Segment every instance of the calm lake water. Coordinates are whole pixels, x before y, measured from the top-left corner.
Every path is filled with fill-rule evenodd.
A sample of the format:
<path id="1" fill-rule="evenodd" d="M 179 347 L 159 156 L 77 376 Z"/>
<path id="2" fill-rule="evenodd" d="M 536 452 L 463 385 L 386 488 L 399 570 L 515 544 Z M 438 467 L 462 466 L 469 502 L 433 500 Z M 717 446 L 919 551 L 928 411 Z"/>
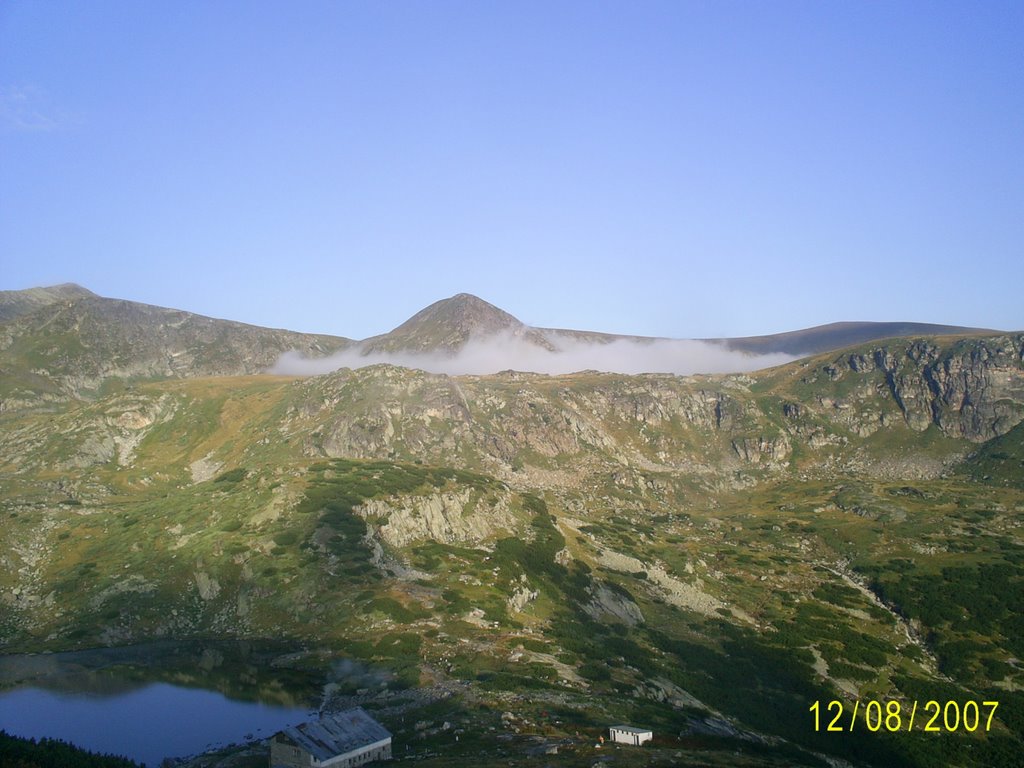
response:
<path id="1" fill-rule="evenodd" d="M 219 746 L 267 737 L 286 726 L 300 723 L 311 718 L 310 711 L 231 700 L 216 692 L 184 688 L 157 682 L 133 691 L 112 696 L 56 692 L 37 688 L 20 688 L 0 694 L 0 728 L 17 736 L 57 738 L 96 752 L 125 755 L 152 768 L 159 766 L 163 758 L 192 755 Z"/>
<path id="2" fill-rule="evenodd" d="M 57 738 L 96 752 L 120 754 L 154 768 L 166 757 L 190 756 L 220 746 L 266 738 L 287 725 L 297 724 L 315 716 L 315 687 L 309 678 L 281 666 L 279 655 L 255 653 L 251 647 L 228 644 L 199 647 L 155 645 L 62 654 L 0 656 L 0 729 L 19 736 Z"/>

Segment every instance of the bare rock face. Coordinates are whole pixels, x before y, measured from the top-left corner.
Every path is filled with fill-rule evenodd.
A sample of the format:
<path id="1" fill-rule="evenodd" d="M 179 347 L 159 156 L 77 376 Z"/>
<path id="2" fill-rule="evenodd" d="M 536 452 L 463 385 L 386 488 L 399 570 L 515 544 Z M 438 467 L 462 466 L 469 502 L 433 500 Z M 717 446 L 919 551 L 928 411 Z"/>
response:
<path id="1" fill-rule="evenodd" d="M 873 359 L 879 370 L 883 371 L 893 397 L 911 428 L 921 431 L 935 423 L 946 435 L 981 442 L 1006 433 L 1024 418 L 1024 335 L 1015 335 L 960 342 L 942 351 L 930 341 L 915 341 L 901 351 L 893 347 L 876 349 Z"/>
<path id="2" fill-rule="evenodd" d="M 417 541 L 430 540 L 449 544 L 459 542 L 480 543 L 503 531 L 512 531 L 516 525 L 516 518 L 510 509 L 508 496 L 499 497 L 492 505 L 480 500 L 475 504 L 470 504 L 474 493 L 470 488 L 458 492 L 438 493 L 427 496 L 404 496 L 389 500 L 368 500 L 355 511 L 367 520 L 384 520 L 376 526 L 379 538 L 391 547 L 399 548 Z"/>
<path id="3" fill-rule="evenodd" d="M 676 708 L 681 708 L 685 707 L 708 710 L 707 706 L 691 694 L 670 681 L 663 678 L 653 678 L 642 682 L 637 688 L 638 693 L 643 696 L 659 702 L 666 703 Z"/>
<path id="4" fill-rule="evenodd" d="M 856 353 L 849 356 L 848 363 L 851 370 L 857 373 L 865 373 L 870 372 L 876 369 L 875 361 L 871 356 L 860 353 Z"/>
<path id="5" fill-rule="evenodd" d="M 438 460 L 455 452 L 468 435 L 472 419 L 466 399 L 459 383 L 450 377 L 386 365 L 377 365 L 355 370 L 344 369 L 300 384 L 301 405 L 287 414 L 284 426 L 288 432 L 305 432 L 305 452 L 309 455 L 323 455 L 334 457 L 391 458 L 399 448 L 407 455 L 431 457 Z"/>
<path id="6" fill-rule="evenodd" d="M 1024 373 L 1021 369 L 1021 361 L 1024 357 L 1024 342 L 1018 337 L 1016 345 L 1007 337 L 1003 343 L 979 344 L 937 361 L 925 369 L 924 374 L 930 389 L 934 393 L 932 408 L 936 423 L 948 434 L 962 436 L 977 442 L 986 440 L 1006 433 L 1024 418 Z"/>
<path id="7" fill-rule="evenodd" d="M 592 593 L 592 599 L 584 608 L 587 614 L 599 621 L 611 618 L 632 627 L 644 622 L 644 617 L 636 603 L 621 593 L 612 590 L 602 583 L 597 583 L 594 587 Z"/>
<path id="8" fill-rule="evenodd" d="M 738 457 L 747 463 L 777 463 L 784 462 L 789 456 L 791 452 L 791 444 L 784 434 L 773 438 L 768 438 L 761 436 L 754 438 L 738 438 L 732 440 L 732 447 Z"/>
<path id="9" fill-rule="evenodd" d="M 522 612 L 528 604 L 537 599 L 540 593 L 536 590 L 531 590 L 527 585 L 519 585 L 508 599 L 507 603 L 510 609 L 515 612 Z"/>
<path id="10" fill-rule="evenodd" d="M 783 416 L 794 426 L 790 431 L 798 435 L 812 408 L 833 423 L 864 438 L 899 421 L 918 433 L 935 426 L 947 437 L 982 442 L 1004 434 L 1024 419 L 1024 333 L 948 340 L 936 339 L 897 340 L 847 353 L 816 368 L 814 373 L 801 380 L 818 390 L 814 401 L 783 405 Z"/>
<path id="11" fill-rule="evenodd" d="M 221 588 L 217 580 L 204 571 L 198 569 L 194 575 L 196 585 L 200 596 L 203 601 L 209 601 L 214 599 L 220 594 Z"/>

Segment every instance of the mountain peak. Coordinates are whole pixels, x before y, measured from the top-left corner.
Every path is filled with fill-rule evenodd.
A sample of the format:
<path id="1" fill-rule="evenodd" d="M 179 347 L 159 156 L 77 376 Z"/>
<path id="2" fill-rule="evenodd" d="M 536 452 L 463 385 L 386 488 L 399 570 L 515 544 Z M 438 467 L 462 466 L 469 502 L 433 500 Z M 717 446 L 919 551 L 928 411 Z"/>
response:
<path id="1" fill-rule="evenodd" d="M 488 306 L 494 306 L 472 294 L 464 292 L 460 292 L 447 299 L 442 299 L 434 304 L 439 304 L 455 302 L 474 302 L 487 305 Z"/>
<path id="2" fill-rule="evenodd" d="M 435 302 L 417 313 L 389 333 L 366 340 L 363 345 L 364 352 L 395 351 L 431 351 L 441 349 L 451 352 L 461 347 L 473 336 L 487 336 L 504 331 L 516 332 L 524 328 L 524 324 L 512 315 L 470 293 L 459 293 L 451 297 Z"/>
<path id="3" fill-rule="evenodd" d="M 467 326 L 469 330 L 489 330 L 496 330 L 509 327 L 519 327 L 523 325 L 517 318 L 494 305 L 472 294 L 466 293 L 459 293 L 451 297 L 435 302 L 414 315 L 395 330 L 426 321 L 445 321 Z"/>
<path id="4" fill-rule="evenodd" d="M 30 313 L 49 305 L 62 301 L 73 301 L 84 298 L 97 296 L 96 294 L 74 283 L 65 283 L 58 285 L 32 288 L 21 290 L 12 290 L 0 291 L 0 322 L 5 322 Z"/>

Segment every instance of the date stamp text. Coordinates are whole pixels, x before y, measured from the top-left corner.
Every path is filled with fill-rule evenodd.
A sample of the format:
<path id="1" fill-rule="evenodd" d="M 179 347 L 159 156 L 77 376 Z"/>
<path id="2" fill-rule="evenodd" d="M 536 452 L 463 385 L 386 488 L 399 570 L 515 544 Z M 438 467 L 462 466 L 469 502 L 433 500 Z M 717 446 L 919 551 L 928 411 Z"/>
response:
<path id="1" fill-rule="evenodd" d="M 981 701 L 969 700 L 961 702 L 953 700 L 942 702 L 930 700 L 920 705 L 918 701 L 909 702 L 872 700 L 847 702 L 832 700 L 825 704 L 816 700 L 808 709 L 813 714 L 815 731 L 838 732 L 852 732 L 860 727 L 872 732 L 885 731 L 894 732 L 914 730 L 915 723 L 926 732 L 990 731 L 994 721 L 994 716 L 999 705 L 998 701 Z"/>

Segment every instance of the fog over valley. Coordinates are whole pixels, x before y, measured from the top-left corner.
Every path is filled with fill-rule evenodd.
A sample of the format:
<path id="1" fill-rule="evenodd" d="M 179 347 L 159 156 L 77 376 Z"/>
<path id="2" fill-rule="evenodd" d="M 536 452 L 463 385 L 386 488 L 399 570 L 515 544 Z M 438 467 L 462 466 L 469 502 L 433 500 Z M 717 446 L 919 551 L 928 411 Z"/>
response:
<path id="1" fill-rule="evenodd" d="M 531 341 L 518 332 L 503 332 L 492 335 L 471 337 L 463 347 L 453 353 L 443 351 L 419 352 L 403 351 L 399 352 L 365 351 L 361 344 L 322 358 L 307 358 L 296 352 L 286 352 L 269 372 L 290 375 L 318 375 L 344 368 L 354 369 L 383 363 L 449 375 L 484 375 L 510 370 L 556 375 L 588 370 L 625 374 L 666 373 L 681 375 L 749 372 L 793 361 L 793 356 L 780 353 L 758 355 L 730 350 L 719 344 L 695 340 L 649 339 L 621 338 L 605 342 L 580 340 L 567 335 L 547 334 L 557 349 L 550 350 Z"/>

